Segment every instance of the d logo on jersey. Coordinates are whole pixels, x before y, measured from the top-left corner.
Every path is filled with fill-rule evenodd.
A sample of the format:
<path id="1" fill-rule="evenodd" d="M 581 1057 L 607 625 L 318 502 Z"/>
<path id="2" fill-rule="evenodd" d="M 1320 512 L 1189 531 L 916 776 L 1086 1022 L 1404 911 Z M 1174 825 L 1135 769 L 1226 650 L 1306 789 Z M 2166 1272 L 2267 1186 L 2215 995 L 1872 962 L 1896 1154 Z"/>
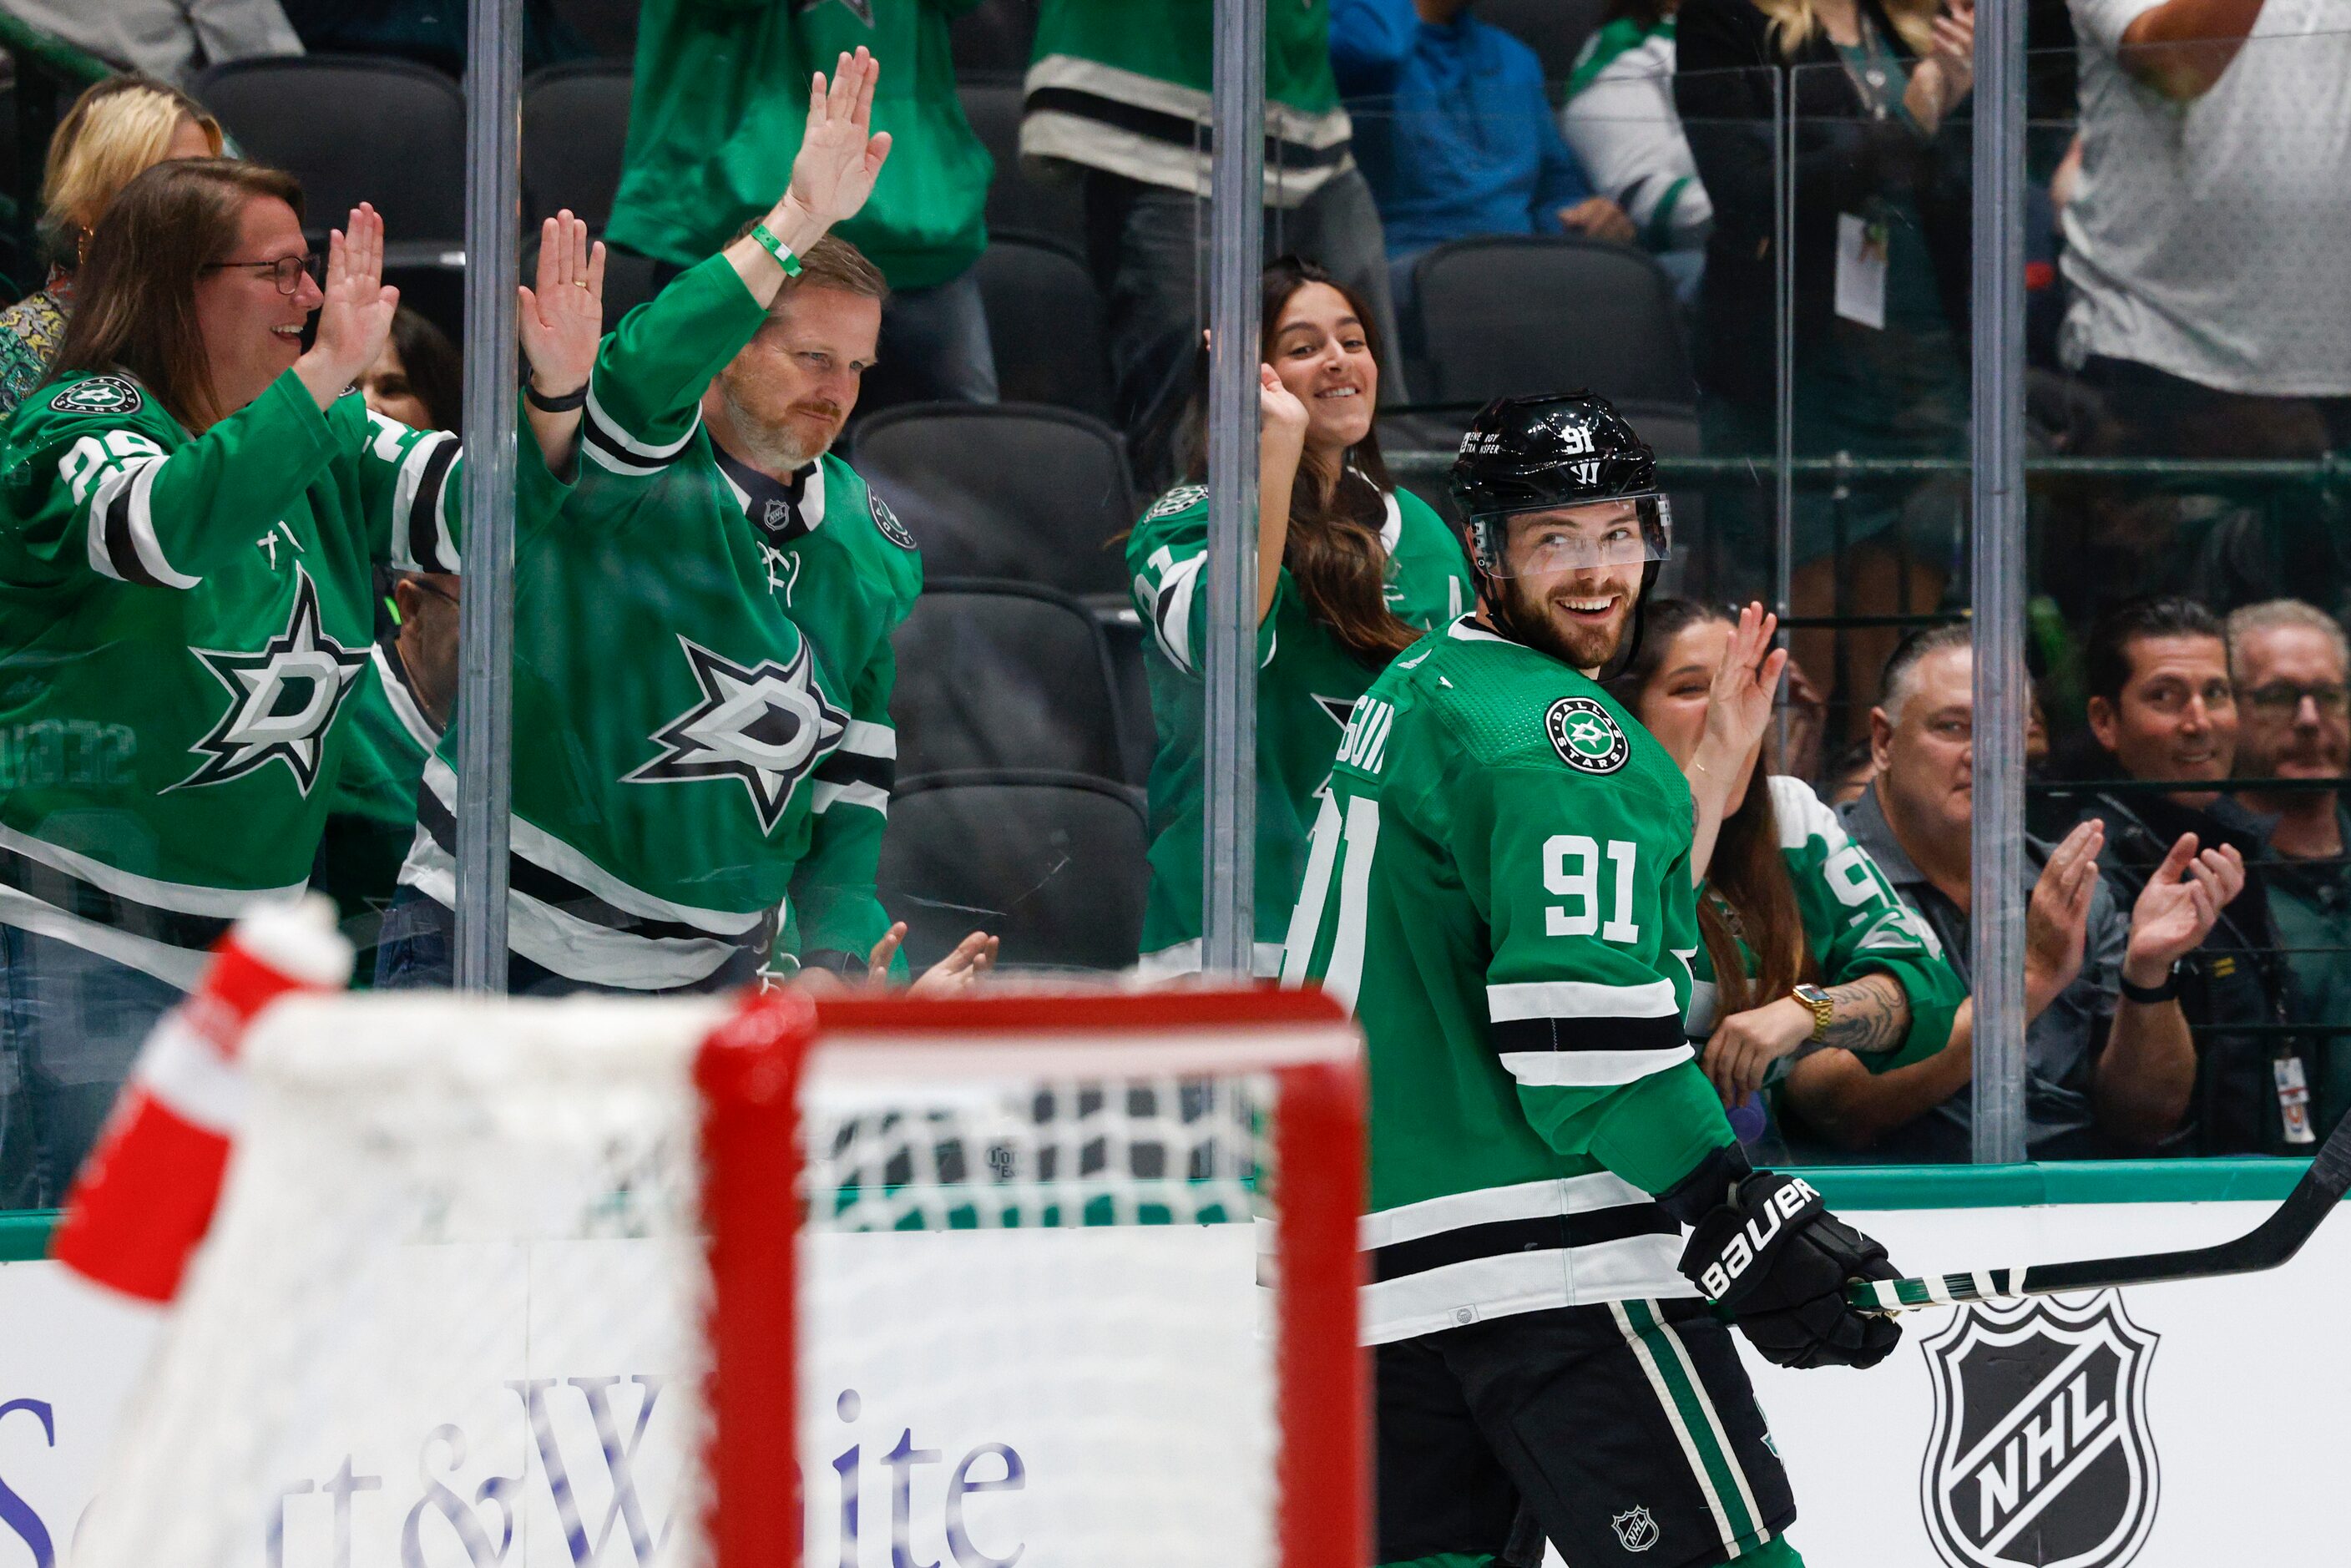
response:
<path id="1" fill-rule="evenodd" d="M 273 761 L 283 761 L 306 798 L 318 778 L 324 741 L 346 692 L 370 659 L 365 648 L 347 648 L 323 632 L 317 591 L 306 570 L 296 565 L 296 597 L 286 628 L 256 653 L 190 649 L 233 696 L 229 708 L 214 728 L 190 749 L 206 758 L 196 770 L 170 789 L 221 783 L 252 774 Z"/>
<path id="2" fill-rule="evenodd" d="M 702 695 L 702 701 L 652 736 L 664 754 L 625 776 L 622 782 L 651 783 L 735 779 L 751 796 L 763 832 L 771 832 L 782 820 L 793 792 L 821 758 L 836 748 L 847 727 L 849 714 L 832 704 L 816 680 L 812 653 L 805 641 L 782 665 L 768 660 L 746 668 L 679 637 Z"/>
<path id="3" fill-rule="evenodd" d="M 137 412 L 144 402 L 138 386 L 125 378 L 100 374 L 79 381 L 61 390 L 50 402 L 52 411 L 68 413 L 128 413 Z"/>
<path id="4" fill-rule="evenodd" d="M 1546 713 L 1546 734 L 1562 759 L 1576 770 L 1596 775 L 1614 773 L 1629 759 L 1629 741 L 1604 705 L 1590 697 L 1572 696 L 1558 699 Z"/>
<path id="5" fill-rule="evenodd" d="M 1920 1481 L 1928 1535 L 1949 1568 L 2013 1568 L 2019 1564 L 2063 1563 L 2073 1568 L 2121 1568 L 2137 1555 L 2152 1531 L 2160 1476 L 2147 1418 L 2147 1387 L 2158 1336 L 2130 1322 L 2118 1293 L 2107 1290 L 2077 1308 L 2051 1298 L 1963 1307 L 1947 1328 L 1923 1346 L 1934 1392 L 1934 1424 Z"/>

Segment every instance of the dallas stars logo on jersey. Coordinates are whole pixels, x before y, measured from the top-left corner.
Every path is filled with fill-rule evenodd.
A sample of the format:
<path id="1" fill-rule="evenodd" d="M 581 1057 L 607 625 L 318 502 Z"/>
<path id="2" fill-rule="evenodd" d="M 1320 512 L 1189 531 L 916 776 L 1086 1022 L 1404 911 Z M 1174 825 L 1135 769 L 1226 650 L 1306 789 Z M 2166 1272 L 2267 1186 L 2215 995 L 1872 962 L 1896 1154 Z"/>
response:
<path id="1" fill-rule="evenodd" d="M 123 377 L 99 375 L 80 380 L 60 391 L 50 402 L 52 411 L 69 413 L 131 413 L 139 411 L 144 401 L 137 385 Z"/>
<path id="2" fill-rule="evenodd" d="M 1546 731 L 1558 755 L 1573 768 L 1593 775 L 1612 773 L 1624 767 L 1631 753 L 1628 740 L 1604 706 L 1593 698 L 1569 695 L 1555 702 L 1546 714 Z"/>
<path id="3" fill-rule="evenodd" d="M 740 780 L 753 800 L 763 831 L 772 832 L 782 820 L 794 790 L 821 758 L 839 746 L 850 716 L 831 702 L 815 680 L 811 649 L 804 641 L 784 665 L 765 660 L 746 668 L 679 636 L 679 640 L 702 693 L 702 701 L 652 736 L 664 754 L 625 776 L 624 783 L 661 783 L 731 778 Z"/>
<path id="4" fill-rule="evenodd" d="M 323 632 L 316 588 L 306 570 L 296 566 L 297 595 L 287 626 L 256 652 L 190 649 L 235 699 L 220 721 L 192 748 L 206 758 L 195 771 L 169 789 L 223 783 L 255 772 L 273 761 L 284 761 L 306 799 L 318 777 L 323 743 L 346 692 L 370 660 L 365 647 L 347 648 Z"/>

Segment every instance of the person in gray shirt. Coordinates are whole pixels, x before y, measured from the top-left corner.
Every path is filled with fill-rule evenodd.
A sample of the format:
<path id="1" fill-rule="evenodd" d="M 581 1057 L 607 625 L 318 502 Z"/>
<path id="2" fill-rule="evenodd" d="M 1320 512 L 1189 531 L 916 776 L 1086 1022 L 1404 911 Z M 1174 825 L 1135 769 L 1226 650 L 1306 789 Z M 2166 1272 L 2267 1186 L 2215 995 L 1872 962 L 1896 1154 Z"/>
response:
<path id="1" fill-rule="evenodd" d="M 5 9 L 22 20 L 106 60 L 189 89 L 204 67 L 247 57 L 303 54 L 303 46 L 277 0 L 5 0 Z"/>
<path id="2" fill-rule="evenodd" d="M 2154 1152 L 2183 1126 L 2195 1081 L 2195 1047 L 2177 1000 L 2165 994 L 2175 961 L 2196 946 L 2244 881 L 2243 862 L 2233 849 L 2204 850 L 2184 838 L 2126 915 L 2097 874 L 2103 824 L 2085 821 L 2056 846 L 2027 841 L 2037 876 L 2030 891 L 2026 947 L 2027 1153 L 2035 1160 Z M 1965 627 L 1948 627 L 1911 637 L 1889 661 L 1871 727 L 1878 775 L 1867 790 L 1838 810 L 1847 830 L 1936 934 L 1963 979 L 1970 977 L 1972 653 Z M 1823 1051 L 1798 1062 L 1784 1086 L 1787 1107 L 1837 1149 L 1892 1163 L 1962 1161 L 1970 1156 L 1972 1004 L 1963 1007 L 1947 1048 L 1926 1061 L 1874 1077 L 1839 1052 Z"/>

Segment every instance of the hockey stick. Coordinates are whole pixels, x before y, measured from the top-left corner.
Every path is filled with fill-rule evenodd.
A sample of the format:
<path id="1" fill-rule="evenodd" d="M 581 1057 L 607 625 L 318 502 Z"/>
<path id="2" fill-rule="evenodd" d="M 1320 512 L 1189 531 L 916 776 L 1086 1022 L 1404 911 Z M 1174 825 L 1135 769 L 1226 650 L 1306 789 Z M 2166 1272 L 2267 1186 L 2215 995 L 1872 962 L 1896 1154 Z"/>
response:
<path id="1" fill-rule="evenodd" d="M 2313 1158 L 2310 1167 L 2273 1213 L 2246 1235 L 2213 1246 L 2172 1252 L 1876 1281 L 1856 1281 L 1846 1287 L 1848 1302 L 1862 1312 L 1888 1315 L 1915 1308 L 2230 1275 L 2274 1269 L 2294 1257 L 2351 1186 L 2351 1115 L 2345 1116 Z"/>

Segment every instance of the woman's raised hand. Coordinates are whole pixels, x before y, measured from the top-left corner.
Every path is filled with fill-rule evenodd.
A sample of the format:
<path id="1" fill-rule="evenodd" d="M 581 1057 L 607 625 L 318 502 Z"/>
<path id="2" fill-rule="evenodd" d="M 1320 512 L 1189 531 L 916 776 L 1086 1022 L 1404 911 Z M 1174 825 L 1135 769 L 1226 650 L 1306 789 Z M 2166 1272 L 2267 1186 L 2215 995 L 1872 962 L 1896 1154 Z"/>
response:
<path id="1" fill-rule="evenodd" d="M 1761 741 L 1771 721 L 1775 695 L 1789 658 L 1788 651 L 1772 648 L 1778 618 L 1752 601 L 1741 611 L 1724 661 L 1714 676 L 1709 694 L 1705 737 L 1708 748 L 1735 768 Z"/>
<path id="2" fill-rule="evenodd" d="M 387 341 L 399 298 L 399 289 L 382 284 L 383 223 L 371 205 L 364 203 L 349 213 L 346 228 L 330 232 L 322 299 L 312 348 L 303 354 L 297 369 L 323 409 L 348 389 L 376 361 Z"/>

